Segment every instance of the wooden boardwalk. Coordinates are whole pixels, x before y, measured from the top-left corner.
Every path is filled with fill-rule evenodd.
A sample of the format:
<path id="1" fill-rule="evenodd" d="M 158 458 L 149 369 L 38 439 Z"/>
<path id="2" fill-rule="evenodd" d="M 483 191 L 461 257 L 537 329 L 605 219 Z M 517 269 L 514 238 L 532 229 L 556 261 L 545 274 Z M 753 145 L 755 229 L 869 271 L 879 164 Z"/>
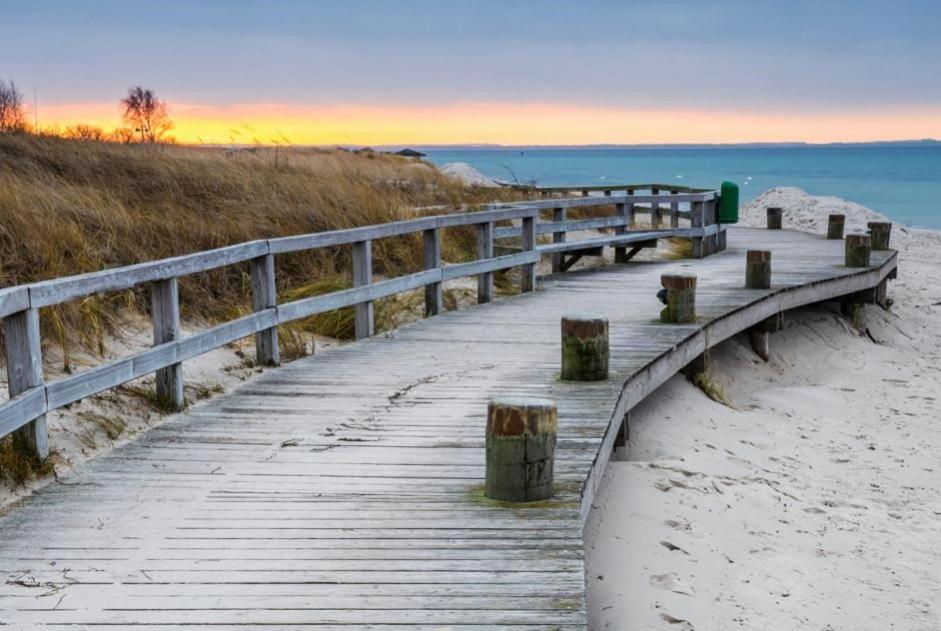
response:
<path id="1" fill-rule="evenodd" d="M 709 346 L 782 310 L 875 287 L 895 269 L 895 252 L 874 252 L 870 269 L 842 268 L 843 242 L 795 232 L 729 228 L 727 251 L 701 260 L 633 264 L 547 278 L 540 291 L 446 314 L 272 370 L 231 394 L 197 406 L 41 490 L 0 518 L 0 624 L 16 628 L 202 629 L 585 628 L 586 623 L 582 525 L 624 412 Z M 532 506 L 498 505 L 482 497 L 486 400 L 500 394 L 548 397 L 558 402 L 559 416 L 555 499 Z M 612 378 L 600 383 L 559 382 L 559 317 L 570 312 L 593 312 L 610 318 Z M 659 274 L 680 267 L 699 274 L 698 324 L 676 326 L 657 323 Z M 744 249 L 773 250 L 773 290 L 743 290 Z"/>

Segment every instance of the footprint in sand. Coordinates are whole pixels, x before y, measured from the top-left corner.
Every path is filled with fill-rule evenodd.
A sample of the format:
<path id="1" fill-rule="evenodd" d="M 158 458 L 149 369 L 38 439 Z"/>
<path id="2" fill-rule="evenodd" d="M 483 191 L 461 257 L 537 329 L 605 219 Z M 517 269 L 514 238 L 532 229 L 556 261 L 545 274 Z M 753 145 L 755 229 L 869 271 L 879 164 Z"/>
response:
<path id="1" fill-rule="evenodd" d="M 679 594 L 691 596 L 696 593 L 692 586 L 686 585 L 680 577 L 674 573 L 665 573 L 667 574 L 651 575 L 650 580 L 651 585 Z"/>
<path id="2" fill-rule="evenodd" d="M 694 626 L 691 622 L 663 613 L 665 614 L 660 614 L 661 619 L 671 625 L 677 625 L 676 627 L 672 627 L 684 631 L 696 631 Z"/>

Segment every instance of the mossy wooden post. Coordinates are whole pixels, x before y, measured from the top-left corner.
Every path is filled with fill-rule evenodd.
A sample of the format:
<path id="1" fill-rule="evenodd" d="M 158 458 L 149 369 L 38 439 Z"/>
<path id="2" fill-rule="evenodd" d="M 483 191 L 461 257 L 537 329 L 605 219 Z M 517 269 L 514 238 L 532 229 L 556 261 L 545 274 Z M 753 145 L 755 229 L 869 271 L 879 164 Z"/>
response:
<path id="1" fill-rule="evenodd" d="M 694 274 L 682 273 L 667 273 L 661 275 L 661 282 L 666 291 L 666 306 L 660 311 L 660 318 L 662 323 L 690 323 L 696 321 L 695 300 L 697 278 Z"/>
<path id="2" fill-rule="evenodd" d="M 251 282 L 252 292 L 251 296 L 253 311 L 258 312 L 277 307 L 274 258 L 272 254 L 268 254 L 251 260 Z M 280 364 L 280 355 L 277 326 L 268 328 L 255 333 L 256 364 L 274 366 Z"/>
<path id="3" fill-rule="evenodd" d="M 566 207 L 552 208 L 552 222 L 559 224 L 564 224 L 560 228 L 552 233 L 553 243 L 563 243 L 566 239 L 566 233 L 564 226 L 566 219 L 567 211 Z M 561 252 L 551 253 L 551 267 L 552 273 L 558 273 L 563 271 L 562 266 L 565 254 Z"/>
<path id="4" fill-rule="evenodd" d="M 753 289 L 769 289 L 771 285 L 771 251 L 765 250 L 748 250 L 746 254 L 746 263 L 745 284 L 746 288 Z"/>
<path id="5" fill-rule="evenodd" d="M 3 319 L 4 343 L 9 394 L 12 398 L 26 391 L 43 385 L 42 356 L 38 309 L 27 309 L 9 315 Z M 27 451 L 42 459 L 48 457 L 48 438 L 46 417 L 43 413 L 15 431 L 13 440 Z"/>
<path id="6" fill-rule="evenodd" d="M 352 248 L 353 278 L 353 287 L 359 287 L 366 286 L 372 284 L 372 252 L 371 241 L 367 240 L 353 243 Z M 368 301 L 354 305 L 354 320 L 355 336 L 357 340 L 367 338 L 374 334 L 374 309 L 372 301 Z"/>
<path id="7" fill-rule="evenodd" d="M 828 220 L 827 239 L 832 240 L 838 240 L 843 239 L 844 234 L 845 218 L 844 214 L 830 214 Z"/>
<path id="8" fill-rule="evenodd" d="M 871 240 L 871 251 L 880 251 L 889 250 L 890 239 L 892 224 L 891 222 L 873 221 L 867 224 L 869 229 Z"/>
<path id="9" fill-rule="evenodd" d="M 767 229 L 782 229 L 783 221 L 783 209 L 780 207 L 767 207 L 766 211 L 767 215 Z"/>
<path id="10" fill-rule="evenodd" d="M 151 287 L 151 294 L 153 333 L 154 346 L 179 340 L 181 333 L 178 282 L 176 278 L 152 282 Z M 185 405 L 182 363 L 176 363 L 156 371 L 156 393 L 158 401 L 169 409 L 181 410 Z"/>
<path id="11" fill-rule="evenodd" d="M 492 258 L 494 255 L 494 238 L 495 222 L 485 222 L 476 225 L 477 233 L 477 257 L 481 260 Z M 477 301 L 480 305 L 492 301 L 494 284 L 493 277 L 493 272 L 486 272 L 478 275 L 478 282 Z"/>
<path id="12" fill-rule="evenodd" d="M 561 318 L 561 379 L 572 381 L 597 381 L 607 379 L 609 367 L 609 330 L 607 318 L 585 315 L 568 315 Z"/>
<path id="13" fill-rule="evenodd" d="M 870 262 L 871 239 L 870 235 L 861 233 L 846 234 L 845 241 L 845 266 L 850 268 L 869 267 Z"/>
<path id="14" fill-rule="evenodd" d="M 489 499 L 512 502 L 525 502 L 545 500 L 552 498 L 554 459 L 557 428 L 557 410 L 554 401 L 534 398 L 502 398 L 491 401 L 488 405 L 486 435 L 486 478 L 485 493 Z"/>

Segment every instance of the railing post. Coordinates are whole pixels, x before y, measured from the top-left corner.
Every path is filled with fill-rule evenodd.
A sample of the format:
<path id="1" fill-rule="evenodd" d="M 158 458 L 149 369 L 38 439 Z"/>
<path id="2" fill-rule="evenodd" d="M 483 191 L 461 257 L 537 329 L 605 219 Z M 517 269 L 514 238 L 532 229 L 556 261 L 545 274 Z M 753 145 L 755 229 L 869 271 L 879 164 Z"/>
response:
<path id="1" fill-rule="evenodd" d="M 433 270 L 441 267 L 440 227 L 423 231 L 424 249 L 424 270 Z M 442 283 L 436 282 L 425 286 L 425 316 L 428 317 L 440 314 L 443 309 L 443 298 Z"/>
<path id="2" fill-rule="evenodd" d="M 352 253 L 353 273 L 353 287 L 369 286 L 372 282 L 372 249 L 370 240 L 353 243 Z M 373 335 L 375 330 L 374 323 L 374 308 L 371 300 L 354 305 L 354 320 L 355 336 L 357 340 L 367 338 Z"/>
<path id="3" fill-rule="evenodd" d="M 564 255 L 561 251 L 551 254 L 551 268 L 553 273 L 558 273 L 562 271 L 562 266 Z M 565 207 L 553 209 L 553 222 L 558 223 L 565 223 L 567 212 Z M 562 230 L 553 232 L 553 243 L 563 243 L 566 239 L 566 232 L 563 228 Z"/>
<path id="4" fill-rule="evenodd" d="M 717 226 L 718 222 L 718 204 L 715 196 L 714 196 L 704 204 L 704 226 Z M 719 232 L 706 237 L 705 242 L 706 255 L 711 255 L 719 252 Z"/>
<path id="5" fill-rule="evenodd" d="M 691 204 L 691 228 L 699 228 L 703 227 L 704 202 L 700 201 L 693 201 Z M 692 237 L 692 258 L 702 258 L 704 254 L 703 251 L 703 237 Z"/>
<path id="6" fill-rule="evenodd" d="M 180 340 L 181 333 L 178 279 L 172 278 L 153 282 L 151 286 L 152 319 L 154 346 Z M 182 363 L 176 363 L 156 371 L 156 395 L 161 404 L 171 409 L 180 410 L 185 404 L 182 371 Z"/>
<path id="7" fill-rule="evenodd" d="M 29 309 L 9 315 L 3 319 L 9 394 L 11 398 L 25 391 L 43 385 L 42 360 L 38 309 Z M 40 415 L 16 431 L 15 438 L 30 452 L 43 460 L 48 454 L 48 439 L 45 415 Z"/>
<path id="8" fill-rule="evenodd" d="M 623 203 L 615 204 L 616 216 L 620 218 L 621 223 L 615 227 L 614 231 L 616 235 L 624 234 L 627 229 L 627 225 L 629 221 L 627 205 Z M 614 251 L 614 257 L 615 263 L 623 263 L 627 262 L 626 247 L 620 246 L 615 246 Z"/>
<path id="9" fill-rule="evenodd" d="M 670 224 L 673 229 L 679 227 L 679 202 L 672 201 L 670 205 Z M 671 190 L 670 193 L 672 196 L 678 194 L 678 190 Z"/>
<path id="10" fill-rule="evenodd" d="M 277 306 L 274 259 L 274 255 L 268 254 L 251 260 L 252 307 L 254 312 L 260 312 Z M 255 333 L 256 358 L 256 365 L 280 365 L 280 355 L 278 339 L 278 330 L 276 326 Z"/>
<path id="11" fill-rule="evenodd" d="M 534 251 L 536 247 L 536 217 L 522 217 L 522 252 Z M 536 266 L 534 262 L 533 264 L 522 265 L 521 292 L 525 292 L 534 291 L 536 284 Z"/>
<path id="12" fill-rule="evenodd" d="M 485 222 L 476 225 L 477 231 L 477 256 L 479 260 L 483 260 L 493 258 L 494 252 L 494 236 L 495 222 Z M 478 275 L 478 283 L 477 300 L 478 304 L 487 303 L 493 300 L 493 272 L 486 272 Z"/>
<path id="13" fill-rule="evenodd" d="M 633 202 L 626 202 L 626 209 L 627 223 L 628 229 L 634 229 L 636 226 L 636 212 L 635 207 Z M 634 189 L 627 189 L 626 194 L 629 196 L 633 196 L 635 193 Z"/>
<path id="14" fill-rule="evenodd" d="M 651 227 L 654 229 L 659 229 L 662 223 L 661 218 L 659 202 L 653 201 L 651 204 Z M 659 189 L 655 188 L 651 188 L 651 195 L 655 196 L 659 194 Z"/>

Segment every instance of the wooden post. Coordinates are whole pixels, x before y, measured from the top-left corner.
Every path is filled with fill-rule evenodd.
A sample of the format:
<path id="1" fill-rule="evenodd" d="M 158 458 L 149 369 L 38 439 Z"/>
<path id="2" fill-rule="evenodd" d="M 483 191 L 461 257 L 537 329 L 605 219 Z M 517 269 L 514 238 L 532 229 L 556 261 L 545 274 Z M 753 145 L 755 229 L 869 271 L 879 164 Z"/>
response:
<path id="1" fill-rule="evenodd" d="M 764 330 L 759 327 L 752 327 L 749 331 L 750 344 L 754 352 L 765 362 L 769 361 L 770 355 L 770 333 L 766 330 Z"/>
<path id="2" fill-rule="evenodd" d="M 369 286 L 372 282 L 372 254 L 371 241 L 367 240 L 353 243 L 353 287 Z M 354 320 L 355 336 L 357 340 L 367 338 L 373 335 L 375 331 L 374 322 L 374 310 L 372 301 L 367 301 L 354 305 Z"/>
<path id="3" fill-rule="evenodd" d="M 717 202 L 714 197 L 705 202 L 703 208 L 703 226 L 716 226 L 718 223 Z M 718 251 L 718 233 L 704 237 L 703 242 L 703 246 L 704 254 L 708 256 L 714 254 Z"/>
<path id="4" fill-rule="evenodd" d="M 769 289 L 771 285 L 771 251 L 765 250 L 748 250 L 746 254 L 746 262 L 745 287 L 751 289 Z"/>
<path id="5" fill-rule="evenodd" d="M 630 439 L 630 412 L 625 413 L 617 433 L 614 444 L 614 449 L 627 447 Z"/>
<path id="6" fill-rule="evenodd" d="M 555 403 L 549 400 L 524 398 L 504 398 L 488 402 L 486 440 L 486 478 L 485 493 L 488 498 L 501 501 L 522 502 L 546 500 L 552 497 L 554 458 L 557 428 L 557 411 Z"/>
<path id="7" fill-rule="evenodd" d="M 554 274 L 563 271 L 562 266 L 564 255 L 562 252 L 551 253 L 551 269 Z M 566 208 L 562 207 L 552 209 L 553 217 L 553 222 L 558 223 L 564 223 L 566 220 Z M 553 243 L 563 243 L 566 239 L 566 231 L 562 229 L 552 233 L 553 239 Z"/>
<path id="8" fill-rule="evenodd" d="M 441 247 L 440 240 L 441 232 L 440 227 L 423 231 L 424 249 L 424 270 L 433 270 L 441 267 Z M 437 315 L 443 311 L 443 296 L 442 283 L 436 282 L 425 286 L 425 317 Z"/>
<path id="9" fill-rule="evenodd" d="M 627 227 L 629 220 L 627 209 L 627 205 L 623 203 L 615 204 L 616 216 L 620 218 L 621 223 L 615 227 L 614 233 L 618 235 L 626 233 Z M 614 257 L 615 263 L 625 263 L 628 261 L 627 256 L 627 248 L 622 246 L 615 246 L 614 251 Z"/>
<path id="10" fill-rule="evenodd" d="M 611 190 L 605 190 L 603 193 L 605 197 L 610 197 L 611 195 Z"/>
<path id="11" fill-rule="evenodd" d="M 673 229 L 679 227 L 679 202 L 673 201 L 670 205 L 670 224 Z M 679 192 L 675 190 L 671 190 L 670 193 L 671 195 L 675 195 Z"/>
<path id="12" fill-rule="evenodd" d="M 653 201 L 655 202 L 651 202 L 651 227 L 658 230 L 661 226 L 661 218 L 659 206 L 659 202 Z M 651 195 L 655 196 L 659 194 L 659 189 L 651 188 Z"/>
<path id="13" fill-rule="evenodd" d="M 589 197 L 590 193 L 588 189 L 582 189 L 582 191 L 581 192 L 583 197 Z"/>
<path id="14" fill-rule="evenodd" d="M 873 221 L 867 223 L 871 238 L 871 249 L 874 251 L 882 251 L 891 249 L 889 247 L 892 224 L 891 222 Z"/>
<path id="15" fill-rule="evenodd" d="M 704 215 L 704 203 L 701 201 L 695 201 L 691 203 L 691 228 L 698 228 L 703 227 Z M 692 258 L 701 258 L 704 256 L 703 237 L 691 237 L 692 245 Z"/>
<path id="16" fill-rule="evenodd" d="M 38 309 L 28 309 L 7 316 L 3 320 L 9 396 L 12 398 L 32 388 L 42 386 L 43 382 L 42 359 Z M 26 451 L 44 460 L 48 455 L 48 435 L 45 415 L 40 415 L 17 430 L 14 435 L 14 440 Z"/>
<path id="17" fill-rule="evenodd" d="M 601 317 L 578 315 L 562 316 L 561 323 L 561 379 L 569 381 L 600 381 L 608 378 L 609 360 L 609 346 L 608 319 Z"/>
<path id="18" fill-rule="evenodd" d="M 767 215 L 767 229 L 782 229 L 783 217 L 783 209 L 780 207 L 767 207 L 766 211 Z"/>
<path id="19" fill-rule="evenodd" d="M 828 220 L 827 239 L 832 240 L 839 240 L 843 239 L 844 234 L 845 218 L 844 214 L 830 214 Z"/>
<path id="20" fill-rule="evenodd" d="M 856 233 L 852 233 L 845 236 L 845 266 L 850 268 L 863 267 L 869 267 L 870 263 L 871 238 L 869 234 Z"/>
<path id="21" fill-rule="evenodd" d="M 179 340 L 181 336 L 178 281 L 175 277 L 171 279 L 156 281 L 151 284 L 151 296 L 154 346 Z M 176 363 L 156 371 L 156 393 L 158 401 L 169 409 L 181 410 L 185 405 L 182 371 L 182 363 Z"/>
<path id="22" fill-rule="evenodd" d="M 522 252 L 534 251 L 536 247 L 536 221 L 535 217 L 522 217 Z M 536 286 L 536 264 L 527 264 L 522 266 L 521 287 L 521 292 L 529 292 L 534 290 Z"/>
<path id="23" fill-rule="evenodd" d="M 274 259 L 273 255 L 268 254 L 251 260 L 252 307 L 254 312 L 263 311 L 277 306 Z M 255 333 L 256 358 L 256 365 L 280 365 L 280 355 L 278 339 L 278 330 L 276 326 Z"/>
<path id="24" fill-rule="evenodd" d="M 662 323 L 690 323 L 696 321 L 695 298 L 697 279 L 696 275 L 687 273 L 666 273 L 661 275 L 661 282 L 666 291 L 666 306 L 660 311 L 660 318 Z"/>
<path id="25" fill-rule="evenodd" d="M 477 231 L 477 258 L 481 260 L 493 258 L 494 252 L 494 242 L 493 238 L 495 222 L 485 222 L 476 225 Z M 493 298 L 493 272 L 486 272 L 478 276 L 478 283 L 477 300 L 478 304 L 489 303 Z"/>
<path id="26" fill-rule="evenodd" d="M 626 207 L 627 223 L 628 229 L 634 229 L 636 226 L 636 211 L 635 206 L 633 202 L 627 202 Z M 635 193 L 634 189 L 627 189 L 626 194 L 629 196 L 633 196 Z"/>

